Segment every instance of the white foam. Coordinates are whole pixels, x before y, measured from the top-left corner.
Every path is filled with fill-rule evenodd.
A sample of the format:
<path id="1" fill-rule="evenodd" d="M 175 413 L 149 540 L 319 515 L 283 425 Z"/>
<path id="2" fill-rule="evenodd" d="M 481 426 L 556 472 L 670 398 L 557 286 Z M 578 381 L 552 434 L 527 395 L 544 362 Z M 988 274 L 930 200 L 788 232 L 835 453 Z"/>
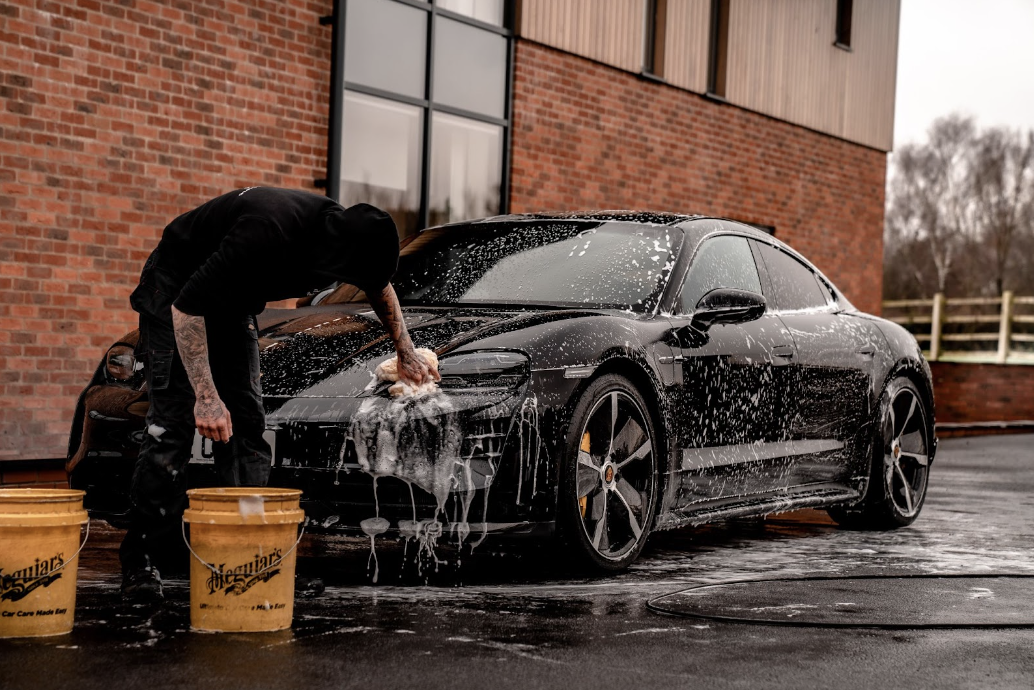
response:
<path id="1" fill-rule="evenodd" d="M 264 498 L 259 495 L 241 496 L 238 501 L 238 510 L 241 517 L 246 519 L 251 516 L 255 516 L 264 518 Z"/>
<path id="2" fill-rule="evenodd" d="M 394 382 L 388 389 L 391 396 L 397 398 L 419 397 L 439 391 L 437 385 L 434 381 L 429 381 L 419 385 L 414 385 L 408 382 L 399 380 L 397 357 L 391 357 L 378 365 L 374 372 L 377 379 L 383 381 Z M 432 351 L 426 348 L 419 348 L 414 351 L 430 365 L 437 369 L 438 365 L 437 355 Z"/>

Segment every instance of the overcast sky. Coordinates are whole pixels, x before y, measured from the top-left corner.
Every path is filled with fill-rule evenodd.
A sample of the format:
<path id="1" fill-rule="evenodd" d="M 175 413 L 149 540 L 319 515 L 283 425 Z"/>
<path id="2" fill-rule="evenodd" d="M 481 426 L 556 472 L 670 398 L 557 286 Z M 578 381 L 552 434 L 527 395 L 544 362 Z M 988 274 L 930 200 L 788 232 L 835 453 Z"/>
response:
<path id="1" fill-rule="evenodd" d="M 927 128 L 937 117 L 956 111 L 975 116 L 979 127 L 1001 125 L 1034 130 L 1034 0 L 902 0 L 899 47 L 894 146 L 924 140 Z"/>

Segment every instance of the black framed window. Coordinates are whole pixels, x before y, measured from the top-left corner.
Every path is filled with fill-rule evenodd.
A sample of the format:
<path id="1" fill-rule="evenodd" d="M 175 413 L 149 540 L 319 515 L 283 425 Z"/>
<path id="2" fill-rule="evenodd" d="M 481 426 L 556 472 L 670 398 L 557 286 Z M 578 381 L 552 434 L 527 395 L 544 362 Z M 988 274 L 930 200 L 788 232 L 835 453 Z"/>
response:
<path id="1" fill-rule="evenodd" d="M 502 126 L 435 111 L 432 117 L 431 176 L 428 225 L 436 225 L 459 220 L 499 214 L 502 177 L 503 131 Z"/>
<path id="2" fill-rule="evenodd" d="M 505 0 L 438 0 L 437 5 L 442 9 L 465 15 L 474 19 L 501 27 L 505 25 L 506 13 L 506 5 Z"/>
<path id="3" fill-rule="evenodd" d="M 850 49 L 851 45 L 851 36 L 853 5 L 853 0 L 837 0 L 836 15 L 836 29 L 834 45 L 841 48 Z"/>
<path id="4" fill-rule="evenodd" d="M 726 94 L 726 80 L 730 7 L 730 0 L 712 0 L 710 13 L 711 17 L 709 66 L 708 75 L 708 94 L 724 98 Z"/>
<path id="5" fill-rule="evenodd" d="M 646 0 L 645 5 L 644 32 L 644 48 L 643 71 L 648 74 L 660 77 L 664 76 L 664 59 L 666 38 L 667 0 Z"/>
<path id="6" fill-rule="evenodd" d="M 506 212 L 507 197 L 513 55 L 512 0 L 335 0 L 330 138 L 327 193 L 345 206 L 366 201 L 391 213 L 403 238 L 431 225 Z"/>
<path id="7" fill-rule="evenodd" d="M 340 175 L 337 199 L 346 206 L 364 201 L 389 211 L 400 230 L 419 227 L 421 206 L 422 157 L 424 134 L 424 110 L 418 106 L 346 90 L 343 101 Z"/>

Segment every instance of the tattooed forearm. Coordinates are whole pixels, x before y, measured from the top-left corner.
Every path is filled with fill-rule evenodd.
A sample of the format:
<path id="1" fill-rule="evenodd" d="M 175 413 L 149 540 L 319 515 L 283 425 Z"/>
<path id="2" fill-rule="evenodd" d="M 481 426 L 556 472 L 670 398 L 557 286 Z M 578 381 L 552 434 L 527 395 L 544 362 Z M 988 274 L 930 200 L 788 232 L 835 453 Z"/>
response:
<path id="1" fill-rule="evenodd" d="M 441 378 L 434 364 L 428 362 L 416 352 L 406 327 L 397 297 L 392 286 L 388 284 L 379 294 L 368 294 L 369 301 L 395 344 L 398 360 L 399 379 L 416 385 L 421 385 Z"/>
<path id="2" fill-rule="evenodd" d="M 379 294 L 372 294 L 368 295 L 371 305 L 397 347 L 411 348 L 412 344 L 406 327 L 398 300 L 392 286 L 388 284 Z"/>
<path id="3" fill-rule="evenodd" d="M 194 409 L 196 427 L 201 435 L 216 441 L 227 442 L 232 436 L 232 420 L 216 389 L 213 381 L 208 358 L 207 335 L 203 317 L 189 316 L 172 306 L 172 315 L 175 337 L 180 356 L 196 397 Z"/>
<path id="4" fill-rule="evenodd" d="M 206 329 L 203 317 L 187 315 L 172 306 L 172 314 L 175 337 L 180 356 L 198 401 L 209 399 L 217 396 L 209 364 Z"/>

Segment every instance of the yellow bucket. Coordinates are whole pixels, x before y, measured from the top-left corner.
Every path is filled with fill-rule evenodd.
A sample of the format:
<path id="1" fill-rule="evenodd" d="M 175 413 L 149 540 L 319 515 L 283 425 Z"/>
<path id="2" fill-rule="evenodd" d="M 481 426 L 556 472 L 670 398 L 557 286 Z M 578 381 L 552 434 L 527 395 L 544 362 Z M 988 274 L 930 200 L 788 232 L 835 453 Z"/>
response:
<path id="1" fill-rule="evenodd" d="M 85 541 L 80 543 L 80 528 L 89 521 L 83 506 L 84 491 L 72 490 L 23 488 L 19 489 L 0 489 L 0 638 L 44 636 L 66 634 L 72 630 L 76 595 L 78 556 Z"/>
<path id="2" fill-rule="evenodd" d="M 282 630 L 290 627 L 293 615 L 295 570 L 295 549 L 301 538 L 297 528 L 305 516 L 299 505 L 301 490 L 248 487 L 196 489 L 188 491 L 189 505 L 182 520 L 190 525 L 189 547 L 192 554 L 190 578 L 191 626 L 198 630 L 226 632 L 249 632 Z"/>

